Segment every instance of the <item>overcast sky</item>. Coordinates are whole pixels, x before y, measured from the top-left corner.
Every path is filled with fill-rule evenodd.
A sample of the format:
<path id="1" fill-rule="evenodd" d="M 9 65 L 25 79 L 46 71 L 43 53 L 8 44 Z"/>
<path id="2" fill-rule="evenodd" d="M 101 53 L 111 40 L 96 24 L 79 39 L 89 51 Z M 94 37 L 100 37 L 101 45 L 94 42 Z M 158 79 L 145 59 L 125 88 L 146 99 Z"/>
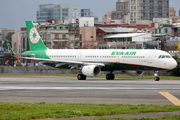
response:
<path id="1" fill-rule="evenodd" d="M 39 9 L 39 4 L 62 4 L 60 3 L 76 4 L 78 7 L 78 11 L 80 11 L 80 9 L 91 9 L 91 12 L 93 12 L 95 17 L 96 16 L 99 17 L 99 20 L 102 20 L 102 16 L 109 11 L 114 11 L 116 8 L 116 4 L 117 0 L 0 0 L 0 29 L 2 28 L 13 29 L 17 31 L 19 31 L 21 27 L 25 27 L 25 21 L 27 20 L 36 21 L 36 11 L 40 10 Z M 180 6 L 180 0 L 170 0 L 170 7 L 175 7 L 176 10 L 178 15 L 180 9 L 179 4 Z"/>

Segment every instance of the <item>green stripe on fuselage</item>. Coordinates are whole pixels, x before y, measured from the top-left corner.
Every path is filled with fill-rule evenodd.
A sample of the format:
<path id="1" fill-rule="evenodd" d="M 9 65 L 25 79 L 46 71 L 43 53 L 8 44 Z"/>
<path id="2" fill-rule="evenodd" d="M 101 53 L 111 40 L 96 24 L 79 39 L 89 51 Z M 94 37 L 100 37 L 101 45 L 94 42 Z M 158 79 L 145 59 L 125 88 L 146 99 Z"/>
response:
<path id="1" fill-rule="evenodd" d="M 152 66 L 146 66 L 136 65 L 121 63 L 102 63 L 105 64 L 105 67 L 102 67 L 101 70 L 104 71 L 119 71 L 117 70 L 121 71 L 121 70 L 125 71 L 128 70 L 126 71 L 131 70 L 136 70 L 134 71 L 139 70 L 145 71 L 148 70 L 154 70 L 152 71 L 157 70 L 166 70 L 166 69 L 154 67 Z M 69 64 L 65 64 L 67 65 L 63 65 L 57 68 L 64 69 L 70 69 Z M 56 65 L 55 63 L 46 63 L 45 65 L 53 67 L 57 66 Z"/>
<path id="2" fill-rule="evenodd" d="M 163 68 L 159 68 L 151 66 L 144 66 L 146 65 L 142 66 L 144 65 L 133 64 L 119 63 L 102 63 L 105 64 L 105 67 L 102 67 L 102 71 L 109 71 L 120 70 L 124 70 L 122 71 L 127 70 L 165 70 Z"/>

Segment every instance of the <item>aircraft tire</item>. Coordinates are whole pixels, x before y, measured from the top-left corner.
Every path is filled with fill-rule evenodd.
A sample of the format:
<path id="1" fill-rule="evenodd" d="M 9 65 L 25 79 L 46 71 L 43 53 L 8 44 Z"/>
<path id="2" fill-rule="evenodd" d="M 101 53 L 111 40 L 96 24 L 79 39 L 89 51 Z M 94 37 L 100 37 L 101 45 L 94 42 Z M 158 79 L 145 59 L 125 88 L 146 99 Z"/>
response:
<path id="1" fill-rule="evenodd" d="M 159 77 L 155 77 L 154 79 L 155 81 L 159 81 L 161 79 Z"/>
<path id="2" fill-rule="evenodd" d="M 82 80 L 86 80 L 86 76 L 84 74 Z"/>
<path id="3" fill-rule="evenodd" d="M 86 80 L 86 76 L 82 74 L 78 74 L 77 79 L 80 80 Z"/>
<path id="4" fill-rule="evenodd" d="M 106 79 L 109 80 L 114 80 L 115 77 L 114 74 L 106 74 Z"/>
<path id="5" fill-rule="evenodd" d="M 114 80 L 115 76 L 114 74 L 111 74 L 111 80 Z"/>
<path id="6" fill-rule="evenodd" d="M 110 80 L 110 74 L 106 74 L 106 79 L 109 80 Z"/>

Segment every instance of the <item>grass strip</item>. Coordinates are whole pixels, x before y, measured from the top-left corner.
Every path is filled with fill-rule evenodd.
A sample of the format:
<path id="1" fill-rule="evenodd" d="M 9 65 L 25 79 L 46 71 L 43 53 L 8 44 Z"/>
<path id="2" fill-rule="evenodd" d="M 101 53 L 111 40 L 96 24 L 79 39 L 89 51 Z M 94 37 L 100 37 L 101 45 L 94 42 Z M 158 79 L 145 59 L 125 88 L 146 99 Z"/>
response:
<path id="1" fill-rule="evenodd" d="M 160 105 L 127 105 L 115 104 L 111 105 L 103 104 L 75 104 L 55 103 L 47 103 L 41 102 L 43 103 L 0 103 L 0 120 L 17 120 L 22 119 L 20 120 L 30 119 L 34 119 L 53 118 L 69 118 L 73 117 L 92 116 L 98 116 L 111 115 L 130 114 L 150 113 L 159 112 L 165 112 L 180 111 L 180 107 L 178 106 L 164 105 L 158 106 Z"/>
<path id="2" fill-rule="evenodd" d="M 140 76 L 131 76 L 123 74 L 117 74 L 115 75 L 117 80 L 118 78 L 121 79 L 154 79 L 154 76 L 153 75 L 151 76 L 144 75 Z M 64 76 L 73 77 L 77 77 L 77 74 L 18 74 L 4 73 L 0 73 L 0 75 L 35 75 L 50 76 Z M 180 80 L 180 77 L 170 76 L 158 76 L 163 80 Z M 102 74 L 97 77 L 99 78 L 106 78 L 106 75 L 104 74 Z"/>

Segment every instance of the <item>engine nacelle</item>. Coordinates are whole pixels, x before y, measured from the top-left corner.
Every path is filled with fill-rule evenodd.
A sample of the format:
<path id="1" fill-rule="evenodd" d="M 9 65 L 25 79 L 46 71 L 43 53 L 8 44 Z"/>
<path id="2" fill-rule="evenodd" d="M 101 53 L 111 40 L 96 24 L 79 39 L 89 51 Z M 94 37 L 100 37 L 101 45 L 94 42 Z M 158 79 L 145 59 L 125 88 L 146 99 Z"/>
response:
<path id="1" fill-rule="evenodd" d="M 122 71 L 126 74 L 132 76 L 139 76 L 143 75 L 144 72 L 142 71 Z"/>
<path id="2" fill-rule="evenodd" d="M 99 66 L 93 65 L 89 65 L 87 66 L 83 66 L 82 71 L 83 74 L 87 76 L 98 76 L 101 72 L 101 68 Z"/>

